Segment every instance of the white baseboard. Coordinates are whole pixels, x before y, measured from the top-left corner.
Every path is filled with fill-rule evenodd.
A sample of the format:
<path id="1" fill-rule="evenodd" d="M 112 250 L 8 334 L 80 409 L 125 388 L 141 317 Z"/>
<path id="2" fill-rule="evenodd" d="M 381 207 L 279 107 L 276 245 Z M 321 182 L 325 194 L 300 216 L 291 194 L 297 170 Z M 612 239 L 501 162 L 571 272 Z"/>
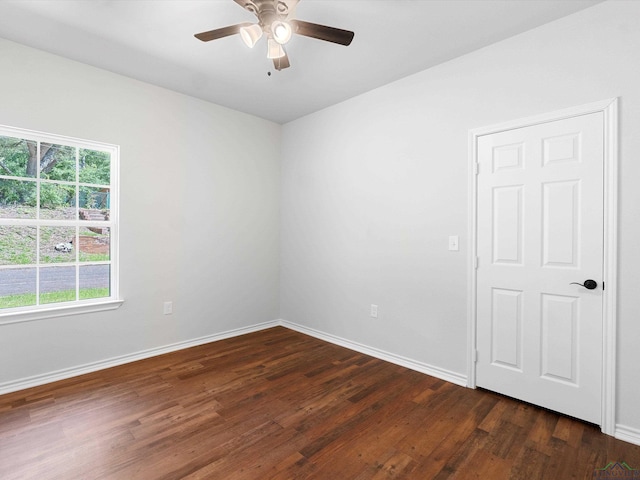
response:
<path id="1" fill-rule="evenodd" d="M 279 319 L 250 326 L 227 331 L 190 340 L 150 349 L 91 363 L 7 382 L 0 384 L 0 395 L 9 393 L 81 375 L 180 350 L 280 326 L 383 360 L 462 386 L 467 386 L 467 377 L 464 375 L 358 343 L 330 334 L 285 320 Z M 617 423 L 613 437 L 640 446 L 640 430 Z"/>
<path id="2" fill-rule="evenodd" d="M 339 337 L 288 321 L 280 319 L 280 325 L 290 329 L 361 353 L 423 373 L 458 385 L 467 387 L 467 376 L 421 362 L 371 347 Z"/>
<path id="3" fill-rule="evenodd" d="M 156 356 L 225 339 L 247 334 L 281 325 L 278 320 L 272 321 L 227 331 L 190 340 L 150 349 L 87 364 L 7 382 L 0 384 L 0 395 L 38 386 L 57 381 L 97 371 Z"/>
<path id="4" fill-rule="evenodd" d="M 392 363 L 462 386 L 467 386 L 467 377 L 461 374 L 420 362 L 401 356 L 355 342 L 291 322 L 280 319 L 202 337 L 99 361 L 7 382 L 0 384 L 0 395 L 46 384 L 152 357 L 229 338 L 238 336 L 278 326 L 282 326 L 301 333 Z M 626 433 L 629 429 L 623 429 Z"/>
<path id="5" fill-rule="evenodd" d="M 640 430 L 630 427 L 618 424 L 616 424 L 614 435 L 615 438 L 637 445 L 640 445 Z"/>

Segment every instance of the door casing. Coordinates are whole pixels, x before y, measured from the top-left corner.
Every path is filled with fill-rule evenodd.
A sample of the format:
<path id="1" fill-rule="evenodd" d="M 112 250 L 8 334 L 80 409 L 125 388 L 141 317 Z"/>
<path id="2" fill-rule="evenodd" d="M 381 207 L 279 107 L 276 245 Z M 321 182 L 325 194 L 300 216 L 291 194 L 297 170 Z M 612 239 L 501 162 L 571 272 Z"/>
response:
<path id="1" fill-rule="evenodd" d="M 476 388 L 477 274 L 477 180 L 478 164 L 477 137 L 597 112 L 604 113 L 604 177 L 604 227 L 603 238 L 604 242 L 603 277 L 605 288 L 603 292 L 603 325 L 602 340 L 603 344 L 602 403 L 601 429 L 604 434 L 615 435 L 616 377 L 616 337 L 617 257 L 618 142 L 618 99 L 614 98 L 584 105 L 470 130 L 469 136 L 469 221 L 470 243 L 468 265 L 468 331 L 467 387 Z"/>

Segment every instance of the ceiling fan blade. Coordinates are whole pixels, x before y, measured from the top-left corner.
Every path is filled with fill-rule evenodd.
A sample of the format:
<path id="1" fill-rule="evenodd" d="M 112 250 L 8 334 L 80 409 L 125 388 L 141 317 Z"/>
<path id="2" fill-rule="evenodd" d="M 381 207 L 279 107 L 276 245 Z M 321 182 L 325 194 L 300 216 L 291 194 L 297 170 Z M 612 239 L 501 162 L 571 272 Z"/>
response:
<path id="1" fill-rule="evenodd" d="M 338 44 L 346 46 L 350 45 L 354 37 L 354 32 L 333 27 L 326 26 L 298 20 L 291 20 L 289 23 L 291 24 L 295 33 L 305 36 Z"/>
<path id="2" fill-rule="evenodd" d="M 194 36 L 201 41 L 206 42 L 217 39 L 225 37 L 239 33 L 240 29 L 248 26 L 253 25 L 250 23 L 244 23 L 240 24 L 234 25 L 196 34 Z"/>
<path id="3" fill-rule="evenodd" d="M 283 69 L 291 67 L 290 66 L 290 64 L 288 56 L 285 51 L 285 55 L 282 57 L 273 59 L 274 67 L 275 69 L 279 71 Z"/>

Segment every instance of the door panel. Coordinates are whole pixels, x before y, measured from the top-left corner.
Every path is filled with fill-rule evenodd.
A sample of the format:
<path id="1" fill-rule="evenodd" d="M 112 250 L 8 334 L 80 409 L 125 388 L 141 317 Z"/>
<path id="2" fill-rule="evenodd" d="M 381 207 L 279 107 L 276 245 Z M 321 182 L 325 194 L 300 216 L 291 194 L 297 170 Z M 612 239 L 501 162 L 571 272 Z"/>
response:
<path id="1" fill-rule="evenodd" d="M 522 262 L 522 213 L 522 185 L 516 185 L 514 186 L 506 186 L 493 189 L 493 223 L 494 227 L 493 238 L 493 260 L 494 264 L 515 264 L 520 265 Z"/>
<path id="2" fill-rule="evenodd" d="M 542 294 L 542 339 L 541 352 L 542 366 L 541 373 L 544 378 L 559 380 L 578 386 L 577 377 L 577 326 L 579 298 L 546 294 Z"/>
<path id="3" fill-rule="evenodd" d="M 603 227 L 603 113 L 593 113 L 562 120 L 480 136 L 477 143 L 479 170 L 477 178 L 478 229 L 477 236 L 478 265 L 477 274 L 477 345 L 476 384 L 480 386 L 598 424 L 601 419 Z M 591 291 L 572 282 L 582 283 L 587 279 L 595 279 L 599 286 Z"/>
<path id="4" fill-rule="evenodd" d="M 492 364 L 521 371 L 522 365 L 521 353 L 522 349 L 521 343 L 522 321 L 522 291 L 493 288 L 492 305 L 492 357 Z"/>
<path id="5" fill-rule="evenodd" d="M 578 251 L 578 236 L 579 227 L 578 222 L 579 218 L 577 214 L 580 210 L 580 181 L 573 180 L 566 182 L 543 183 L 543 267 L 578 267 L 577 262 L 579 258 Z"/>

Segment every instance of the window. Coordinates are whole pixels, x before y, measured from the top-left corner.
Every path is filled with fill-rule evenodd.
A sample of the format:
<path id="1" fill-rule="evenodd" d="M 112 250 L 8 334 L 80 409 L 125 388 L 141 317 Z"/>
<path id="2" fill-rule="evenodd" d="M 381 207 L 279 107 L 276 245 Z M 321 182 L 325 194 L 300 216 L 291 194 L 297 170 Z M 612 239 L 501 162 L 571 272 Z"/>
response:
<path id="1" fill-rule="evenodd" d="M 117 301 L 117 211 L 117 184 L 118 150 L 117 146 L 0 126 L 0 319 L 17 314 L 31 313 L 66 307 L 81 307 Z"/>

